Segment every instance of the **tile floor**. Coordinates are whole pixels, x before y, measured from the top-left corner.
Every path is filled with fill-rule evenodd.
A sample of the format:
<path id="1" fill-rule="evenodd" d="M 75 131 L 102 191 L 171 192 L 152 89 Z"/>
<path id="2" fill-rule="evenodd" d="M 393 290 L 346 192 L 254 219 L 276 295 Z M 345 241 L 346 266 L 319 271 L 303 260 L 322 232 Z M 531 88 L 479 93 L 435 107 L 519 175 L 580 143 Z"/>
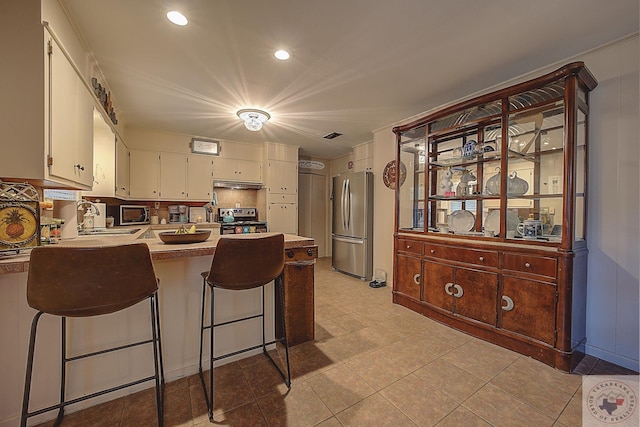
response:
<path id="1" fill-rule="evenodd" d="M 367 283 L 331 271 L 330 258 L 321 258 L 316 265 L 316 341 L 290 348 L 293 382 L 290 391 L 283 385 L 276 371 L 262 354 L 215 368 L 216 393 L 215 424 L 209 423 L 200 382 L 196 375 L 167 383 L 165 397 L 165 426 L 350 426 L 561 426 L 572 427 L 581 425 L 581 376 L 565 374 L 536 361 L 450 329 L 391 302 L 390 287 L 371 289 Z M 64 416 L 62 427 L 156 426 L 154 388 Z M 630 374 L 634 372 L 587 356 L 577 370 L 582 374 Z"/>

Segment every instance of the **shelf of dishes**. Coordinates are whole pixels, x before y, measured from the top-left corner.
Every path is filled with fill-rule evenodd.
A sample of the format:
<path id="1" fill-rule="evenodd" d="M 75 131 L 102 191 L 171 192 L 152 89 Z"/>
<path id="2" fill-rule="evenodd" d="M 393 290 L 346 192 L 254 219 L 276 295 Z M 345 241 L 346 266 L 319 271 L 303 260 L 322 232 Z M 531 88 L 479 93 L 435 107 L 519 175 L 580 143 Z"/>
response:
<path id="1" fill-rule="evenodd" d="M 497 238 L 535 240 L 553 242 L 561 242 L 561 225 L 554 223 L 556 209 L 548 207 L 541 208 L 535 215 L 526 209 L 511 208 L 506 210 L 505 236 L 500 236 L 502 218 L 500 209 L 489 209 L 483 211 L 480 224 L 476 219 L 475 206 L 467 209 L 459 205 L 460 209 L 454 208 L 437 208 L 433 224 L 430 217 L 427 228 L 429 232 L 467 236 L 480 236 L 492 238 Z M 424 209 L 415 209 L 413 225 L 409 230 L 416 231 L 424 231 Z M 399 228 L 407 230 L 404 226 Z"/>

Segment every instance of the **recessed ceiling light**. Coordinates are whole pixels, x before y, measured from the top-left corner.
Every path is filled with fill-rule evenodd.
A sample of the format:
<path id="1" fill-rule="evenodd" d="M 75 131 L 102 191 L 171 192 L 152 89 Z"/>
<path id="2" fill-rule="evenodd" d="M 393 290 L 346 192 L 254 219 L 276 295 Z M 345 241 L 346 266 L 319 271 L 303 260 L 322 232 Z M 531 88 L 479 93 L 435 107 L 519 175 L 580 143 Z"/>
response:
<path id="1" fill-rule="evenodd" d="M 184 26 L 188 24 L 188 21 L 186 17 L 181 13 L 177 11 L 169 11 L 167 14 L 167 18 L 173 23 L 180 26 Z"/>
<path id="2" fill-rule="evenodd" d="M 277 50 L 274 54 L 275 57 L 280 60 L 288 60 L 290 57 L 290 53 L 285 50 Z"/>

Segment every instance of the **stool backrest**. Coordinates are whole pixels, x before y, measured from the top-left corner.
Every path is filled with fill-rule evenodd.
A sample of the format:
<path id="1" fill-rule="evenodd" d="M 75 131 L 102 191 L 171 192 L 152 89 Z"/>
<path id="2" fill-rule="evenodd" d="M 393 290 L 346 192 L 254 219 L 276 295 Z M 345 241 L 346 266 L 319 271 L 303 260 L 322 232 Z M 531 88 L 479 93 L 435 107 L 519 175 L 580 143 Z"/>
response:
<path id="1" fill-rule="evenodd" d="M 85 317 L 112 313 L 133 305 L 152 295 L 159 288 L 151 260 L 148 246 L 143 243 L 116 246 L 94 247 L 73 247 L 43 246 L 34 248 L 31 253 L 27 283 L 27 302 L 34 309 L 55 315 L 73 317 Z"/>
<path id="2" fill-rule="evenodd" d="M 284 267 L 284 234 L 265 236 L 253 235 L 233 238 L 221 238 L 216 247 L 209 274 L 206 279 L 208 283 L 220 288 L 241 290 L 254 288 L 265 285 L 280 275 Z"/>

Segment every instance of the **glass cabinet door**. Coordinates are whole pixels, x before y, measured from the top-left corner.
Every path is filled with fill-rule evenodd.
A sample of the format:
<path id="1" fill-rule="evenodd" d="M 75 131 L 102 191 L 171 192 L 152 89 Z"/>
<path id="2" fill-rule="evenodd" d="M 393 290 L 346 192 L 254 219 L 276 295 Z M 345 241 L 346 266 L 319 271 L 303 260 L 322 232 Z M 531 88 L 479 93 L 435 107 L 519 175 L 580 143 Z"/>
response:
<path id="1" fill-rule="evenodd" d="M 527 104 L 525 108 L 516 108 L 508 115 L 507 167 L 506 188 L 507 216 L 512 215 L 515 231 L 512 223 L 506 227 L 508 232 L 506 238 L 556 242 L 561 242 L 564 193 L 564 124 L 565 110 L 562 98 L 563 92 L 558 91 L 559 100 L 548 101 L 540 106 Z M 513 98 L 510 105 L 519 105 Z"/>
<path id="2" fill-rule="evenodd" d="M 398 169 L 400 186 L 398 190 L 399 201 L 398 228 L 402 230 L 424 231 L 425 223 L 425 196 L 426 144 L 424 127 L 419 127 L 400 135 L 400 164 L 396 169 Z"/>

